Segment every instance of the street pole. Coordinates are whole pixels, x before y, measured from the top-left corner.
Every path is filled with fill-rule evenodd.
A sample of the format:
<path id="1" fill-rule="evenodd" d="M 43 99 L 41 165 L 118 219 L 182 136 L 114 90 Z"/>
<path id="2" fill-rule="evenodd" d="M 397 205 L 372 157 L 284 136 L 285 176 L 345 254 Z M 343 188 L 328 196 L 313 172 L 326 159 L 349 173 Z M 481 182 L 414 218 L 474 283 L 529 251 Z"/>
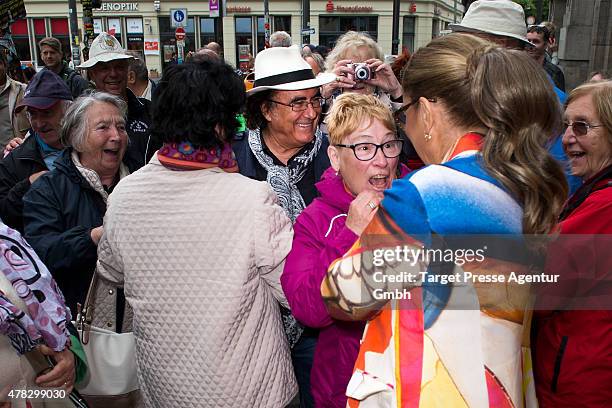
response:
<path id="1" fill-rule="evenodd" d="M 81 0 L 83 11 L 83 19 L 84 37 L 83 41 L 84 45 L 83 54 L 83 59 L 86 60 L 89 58 L 89 48 L 90 48 L 94 38 L 93 15 L 93 0 Z"/>
<path id="2" fill-rule="evenodd" d="M 264 0 L 264 37 L 265 41 L 264 44 L 264 48 L 269 48 L 270 46 L 270 21 L 269 8 L 269 4 L 268 0 Z"/>
<path id="3" fill-rule="evenodd" d="M 457 0 L 454 0 L 453 18 L 453 22 L 456 23 L 457 23 Z"/>
<path id="4" fill-rule="evenodd" d="M 303 30 L 309 28 L 310 24 L 310 0 L 302 0 L 302 21 L 301 30 Z M 310 33 L 302 35 L 302 44 L 309 44 L 310 42 Z"/>
<path id="5" fill-rule="evenodd" d="M 393 0 L 393 8 L 392 31 L 392 42 L 391 55 L 398 55 L 399 43 L 399 22 L 400 4 L 400 0 Z"/>
<path id="6" fill-rule="evenodd" d="M 78 30 L 77 8 L 76 4 L 76 0 L 68 0 L 69 10 L 70 37 L 70 39 L 72 60 L 75 67 L 81 64 L 80 51 L 79 45 Z"/>
<path id="7" fill-rule="evenodd" d="M 538 24 L 542 22 L 542 0 L 536 0 L 536 23 Z"/>

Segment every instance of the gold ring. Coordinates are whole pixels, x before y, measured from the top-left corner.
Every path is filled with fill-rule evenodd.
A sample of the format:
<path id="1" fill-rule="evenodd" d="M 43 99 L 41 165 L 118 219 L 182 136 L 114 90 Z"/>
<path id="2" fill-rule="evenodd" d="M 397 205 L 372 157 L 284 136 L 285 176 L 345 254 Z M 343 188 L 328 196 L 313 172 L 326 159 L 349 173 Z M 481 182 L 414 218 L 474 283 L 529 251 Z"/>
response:
<path id="1" fill-rule="evenodd" d="M 368 205 L 372 210 L 376 209 L 377 205 L 372 201 L 370 201 L 369 203 L 368 201 Z"/>

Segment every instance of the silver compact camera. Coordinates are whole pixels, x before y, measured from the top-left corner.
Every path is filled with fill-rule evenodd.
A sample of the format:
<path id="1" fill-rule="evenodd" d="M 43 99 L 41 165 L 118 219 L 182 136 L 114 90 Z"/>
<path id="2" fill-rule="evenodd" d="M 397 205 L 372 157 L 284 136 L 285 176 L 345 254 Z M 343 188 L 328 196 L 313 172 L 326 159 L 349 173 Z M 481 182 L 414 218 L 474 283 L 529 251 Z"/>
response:
<path id="1" fill-rule="evenodd" d="M 374 76 L 374 74 L 366 63 L 352 63 L 346 65 L 354 70 L 354 77 L 355 81 L 364 81 L 372 79 Z"/>

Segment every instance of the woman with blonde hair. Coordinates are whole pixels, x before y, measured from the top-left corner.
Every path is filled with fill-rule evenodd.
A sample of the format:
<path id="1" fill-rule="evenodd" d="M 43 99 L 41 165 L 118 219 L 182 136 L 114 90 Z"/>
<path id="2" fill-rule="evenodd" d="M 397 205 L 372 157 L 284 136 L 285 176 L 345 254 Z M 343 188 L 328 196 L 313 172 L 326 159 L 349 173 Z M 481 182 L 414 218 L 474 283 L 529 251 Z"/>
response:
<path id="1" fill-rule="evenodd" d="M 503 49 L 475 37 L 453 34 L 436 39 L 417 51 L 408 64 L 403 80 L 404 106 L 399 110 L 406 113 L 405 131 L 427 166 L 398 181 L 385 193 L 380 208 L 353 248 L 331 265 L 321 290 L 333 317 L 358 320 L 369 318 L 347 394 L 350 407 L 400 406 L 455 407 L 518 407 L 531 404 L 535 396 L 529 370 L 529 345 L 522 339 L 529 339 L 529 285 L 510 282 L 510 275 L 528 275 L 531 265 L 520 257 L 528 244 L 521 234 L 548 234 L 553 228 L 567 191 L 562 171 L 545 149 L 548 136 L 561 128 L 561 115 L 555 95 L 544 72 L 525 53 Z"/>
<path id="2" fill-rule="evenodd" d="M 359 349 L 359 342 L 365 325 L 361 322 L 346 322 L 333 319 L 326 310 L 320 294 L 320 286 L 330 263 L 349 249 L 376 213 L 383 191 L 391 186 L 393 180 L 406 174 L 407 168 L 398 163 L 403 141 L 396 138 L 394 118 L 386 107 L 373 95 L 347 94 L 338 97 L 327 118 L 330 140 L 328 149 L 331 165 L 316 185 L 319 195 L 298 217 L 294 226 L 294 237 L 292 249 L 288 256 L 281 281 L 293 314 L 300 322 L 309 327 L 320 329 L 311 375 L 311 390 L 316 407 L 344 407 L 346 403 L 345 393 Z"/>

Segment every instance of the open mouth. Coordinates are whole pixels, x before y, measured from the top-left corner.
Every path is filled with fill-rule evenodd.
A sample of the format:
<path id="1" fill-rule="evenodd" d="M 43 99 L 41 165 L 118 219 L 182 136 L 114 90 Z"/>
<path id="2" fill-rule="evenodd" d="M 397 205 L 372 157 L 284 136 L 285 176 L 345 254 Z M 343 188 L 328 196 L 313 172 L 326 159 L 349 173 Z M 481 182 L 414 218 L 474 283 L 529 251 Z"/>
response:
<path id="1" fill-rule="evenodd" d="M 585 152 L 577 151 L 573 151 L 571 152 L 567 152 L 567 156 L 572 159 L 575 159 L 580 158 L 586 155 L 586 153 Z"/>
<path id="2" fill-rule="evenodd" d="M 375 189 L 380 190 L 384 190 L 389 187 L 388 186 L 389 180 L 389 176 L 385 175 L 377 175 L 372 177 L 368 180 L 369 182 Z"/>
<path id="3" fill-rule="evenodd" d="M 312 129 L 312 125 L 313 126 L 311 122 L 307 123 L 297 123 L 297 127 L 301 129 L 307 130 Z"/>
<path id="4" fill-rule="evenodd" d="M 119 149 L 104 149 L 103 151 L 105 154 L 110 156 L 114 158 L 118 158 L 119 154 Z"/>

